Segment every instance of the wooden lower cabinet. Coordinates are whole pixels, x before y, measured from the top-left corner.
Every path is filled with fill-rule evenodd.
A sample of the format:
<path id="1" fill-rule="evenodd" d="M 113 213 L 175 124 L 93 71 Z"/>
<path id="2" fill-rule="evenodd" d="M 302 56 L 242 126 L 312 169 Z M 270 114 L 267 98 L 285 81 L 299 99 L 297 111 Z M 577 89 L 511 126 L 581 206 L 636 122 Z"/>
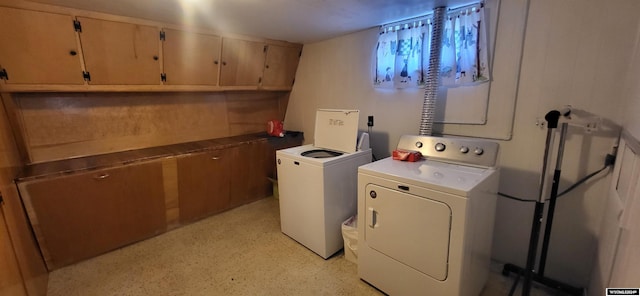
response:
<path id="1" fill-rule="evenodd" d="M 166 230 L 166 217 L 162 165 L 159 160 L 145 163 L 128 165 L 114 168 L 98 170 L 64 176 L 28 181 L 18 183 L 25 206 L 48 269 L 51 270 L 104 253 L 122 246 L 153 236 Z"/>
<path id="2" fill-rule="evenodd" d="M 272 164 L 270 154 L 270 147 L 268 141 L 257 141 L 240 144 L 237 148 L 238 155 L 235 159 L 230 169 L 231 176 L 230 206 L 234 207 L 254 201 L 272 195 L 272 186 L 268 178 Z"/>
<path id="3" fill-rule="evenodd" d="M 272 186 L 267 177 L 270 171 L 271 162 L 269 145 L 267 141 L 253 141 L 214 151 L 186 156 L 178 158 L 178 183 L 180 218 L 182 224 L 203 218 L 219 212 L 245 204 L 271 195 Z"/>
<path id="4" fill-rule="evenodd" d="M 18 181 L 18 188 L 43 257 L 49 270 L 53 270 L 159 234 L 167 230 L 167 213 L 177 210 L 179 214 L 179 224 L 183 225 L 241 205 L 267 197 L 272 194 L 272 186 L 268 178 L 274 167 L 274 147 L 265 139 L 259 139 L 204 152 L 176 156 L 169 160 L 157 160 L 120 166 L 104 169 Z"/>
<path id="5" fill-rule="evenodd" d="M 0 295 L 13 295 L 18 296 L 27 295 L 24 286 L 17 260 L 6 225 L 2 206 L 0 203 Z"/>
<path id="6" fill-rule="evenodd" d="M 230 180 L 230 168 L 233 164 L 233 157 L 235 156 L 237 148 L 233 147 L 181 157 L 177 160 L 180 222 L 184 224 L 225 210 L 229 208 Z"/>

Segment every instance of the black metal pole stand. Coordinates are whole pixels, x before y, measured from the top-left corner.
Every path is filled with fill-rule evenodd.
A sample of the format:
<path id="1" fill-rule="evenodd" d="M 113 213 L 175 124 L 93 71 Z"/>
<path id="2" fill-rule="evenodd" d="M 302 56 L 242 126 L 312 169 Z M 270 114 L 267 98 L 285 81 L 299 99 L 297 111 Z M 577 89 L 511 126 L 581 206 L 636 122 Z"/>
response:
<path id="1" fill-rule="evenodd" d="M 583 295 L 583 289 L 574 287 L 546 277 L 544 275 L 554 212 L 560 179 L 564 146 L 568 123 L 562 124 L 560 141 L 558 147 L 558 151 L 550 196 L 550 200 L 546 224 L 538 273 L 535 272 L 535 262 L 540 232 L 543 217 L 546 188 L 548 185 L 546 174 L 547 170 L 547 163 L 551 160 L 550 153 L 553 147 L 555 136 L 555 130 L 558 126 L 559 119 L 562 114 L 558 111 L 554 110 L 546 114 L 545 118 L 548 124 L 548 128 L 544 156 L 538 200 L 536 202 L 534 212 L 526 265 L 524 269 L 512 264 L 505 264 L 502 272 L 506 277 L 511 272 L 518 274 L 518 280 L 521 275 L 524 276 L 522 295 L 529 296 L 531 288 L 532 280 L 544 285 L 569 294 L 579 296 Z"/>

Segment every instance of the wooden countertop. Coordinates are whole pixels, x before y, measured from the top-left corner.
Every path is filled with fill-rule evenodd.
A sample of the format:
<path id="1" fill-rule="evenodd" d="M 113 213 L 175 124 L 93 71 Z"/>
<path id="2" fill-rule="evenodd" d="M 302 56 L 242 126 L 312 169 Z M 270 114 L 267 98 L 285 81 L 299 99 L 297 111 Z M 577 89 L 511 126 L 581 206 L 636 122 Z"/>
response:
<path id="1" fill-rule="evenodd" d="M 15 180 L 20 182 L 75 173 L 92 170 L 101 169 L 130 164 L 132 163 L 182 155 L 193 153 L 205 152 L 211 150 L 221 149 L 249 142 L 258 141 L 269 141 L 275 149 L 278 149 L 279 143 L 288 141 L 292 138 L 303 137 L 302 133 L 294 132 L 283 138 L 276 138 L 268 136 L 266 133 L 260 133 L 215 139 L 192 142 L 125 151 L 113 153 L 68 159 L 27 165 L 23 167 L 22 173 Z"/>

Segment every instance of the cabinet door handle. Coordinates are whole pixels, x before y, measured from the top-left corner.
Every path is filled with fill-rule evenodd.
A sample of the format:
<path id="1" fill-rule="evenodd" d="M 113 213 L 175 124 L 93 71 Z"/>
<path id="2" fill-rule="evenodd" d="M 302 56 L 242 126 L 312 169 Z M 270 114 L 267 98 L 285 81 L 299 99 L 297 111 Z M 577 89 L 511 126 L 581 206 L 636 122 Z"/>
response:
<path id="1" fill-rule="evenodd" d="M 74 50 L 72 50 L 68 53 L 72 56 L 76 56 L 77 54 L 78 53 Z"/>
<path id="2" fill-rule="evenodd" d="M 218 160 L 221 158 L 217 156 L 215 156 L 210 159 L 214 160 Z"/>
<path id="3" fill-rule="evenodd" d="M 110 175 L 107 173 L 102 173 L 98 175 L 96 175 L 95 174 L 94 179 L 98 180 L 102 180 L 108 178 Z"/>
<path id="4" fill-rule="evenodd" d="M 215 65 L 218 65 L 219 63 L 216 59 L 214 62 Z"/>
<path id="5" fill-rule="evenodd" d="M 226 62 L 224 60 L 222 63 L 223 66 L 226 66 Z"/>
<path id="6" fill-rule="evenodd" d="M 158 56 L 153 56 L 153 59 L 157 61 L 159 58 Z"/>
<path id="7" fill-rule="evenodd" d="M 265 65 L 265 68 L 268 69 L 269 69 L 269 65 Z"/>

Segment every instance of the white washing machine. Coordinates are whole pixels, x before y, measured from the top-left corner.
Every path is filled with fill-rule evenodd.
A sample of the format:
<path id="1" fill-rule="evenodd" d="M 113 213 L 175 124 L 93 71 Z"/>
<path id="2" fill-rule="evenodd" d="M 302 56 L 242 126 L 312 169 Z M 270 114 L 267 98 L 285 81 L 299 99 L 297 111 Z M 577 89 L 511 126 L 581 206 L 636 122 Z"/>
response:
<path id="1" fill-rule="evenodd" d="M 499 175 L 496 164 L 499 145 L 493 142 L 466 138 L 451 138 L 405 135 L 399 140 L 398 149 L 420 151 L 425 158 L 416 162 L 406 162 L 388 158 L 359 167 L 358 172 L 358 271 L 360 278 L 390 295 L 479 295 L 489 275 L 490 255 Z"/>
<path id="2" fill-rule="evenodd" d="M 324 258 L 328 258 L 343 247 L 341 223 L 357 213 L 357 167 L 371 162 L 372 155 L 368 142 L 368 135 L 364 132 L 358 143 L 358 130 L 359 110 L 341 110 L 319 109 L 316 114 L 314 144 L 280 150 L 276 152 L 281 224 L 282 232 Z"/>

